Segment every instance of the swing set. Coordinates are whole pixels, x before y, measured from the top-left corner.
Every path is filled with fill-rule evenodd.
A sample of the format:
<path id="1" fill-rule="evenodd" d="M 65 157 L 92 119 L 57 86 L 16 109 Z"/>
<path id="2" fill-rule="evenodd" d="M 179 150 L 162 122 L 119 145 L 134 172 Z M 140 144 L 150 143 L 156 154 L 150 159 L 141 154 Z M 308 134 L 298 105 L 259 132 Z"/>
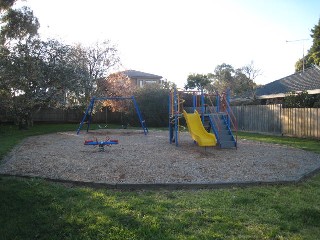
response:
<path id="1" fill-rule="evenodd" d="M 90 125 L 92 121 L 92 115 L 95 102 L 98 101 L 112 100 L 117 101 L 126 100 L 130 100 L 133 102 L 135 110 L 138 116 L 140 124 L 143 130 L 145 135 L 147 135 L 148 131 L 145 121 L 142 117 L 140 110 L 134 96 L 130 96 L 132 97 L 93 97 L 90 102 L 88 107 L 87 108 L 80 124 L 77 130 L 77 135 L 79 134 L 84 123 L 87 123 L 87 132 L 89 131 Z"/>

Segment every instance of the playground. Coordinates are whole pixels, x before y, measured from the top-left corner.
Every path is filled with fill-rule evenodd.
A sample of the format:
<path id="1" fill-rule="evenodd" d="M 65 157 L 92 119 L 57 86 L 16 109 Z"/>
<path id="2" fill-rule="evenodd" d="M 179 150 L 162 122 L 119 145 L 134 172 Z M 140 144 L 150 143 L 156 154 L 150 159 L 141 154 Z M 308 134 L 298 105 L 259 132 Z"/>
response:
<path id="1" fill-rule="evenodd" d="M 237 138 L 237 123 L 229 106 L 229 94 L 215 95 L 216 107 L 210 97 L 202 92 L 191 92 L 193 105 L 192 112 L 187 113 L 183 106 L 184 101 L 183 94 L 173 90 L 169 97 L 169 130 L 149 130 L 134 97 L 112 97 L 92 98 L 76 132 L 61 132 L 53 134 L 30 137 L 24 140 L 7 155 L 0 167 L 0 174 L 34 177 L 63 181 L 82 183 L 92 183 L 121 186 L 128 185 L 173 185 L 178 186 L 207 185 L 211 186 L 220 185 L 275 183 L 297 182 L 320 168 L 320 155 L 287 146 L 257 142 Z M 109 129 L 89 130 L 95 102 L 106 100 L 120 101 L 127 100 L 132 102 L 142 129 Z M 180 121 L 183 117 L 186 121 L 188 131 L 181 131 Z M 205 99 L 209 100 L 212 104 L 206 104 Z M 80 129 L 86 125 L 87 130 Z"/>
<path id="2" fill-rule="evenodd" d="M 78 135 L 74 132 L 66 132 L 30 137 L 14 148 L 5 158 L 0 167 L 1 174 L 47 178 L 48 179 L 92 183 L 115 184 L 187 184 L 234 184 L 288 182 L 297 181 L 320 167 L 320 155 L 285 146 L 251 141 L 243 139 L 238 140 L 238 149 L 220 149 L 216 147 L 209 147 L 205 148 L 197 146 L 192 140 L 188 132 L 180 132 L 179 137 L 179 148 L 172 144 L 168 144 L 168 131 L 162 130 L 150 130 L 146 136 L 142 130 L 122 129 L 102 129 L 87 132 L 83 131 Z M 107 137 L 118 140 L 118 144 L 105 146 L 105 151 L 100 152 L 98 146 L 84 145 L 84 139 L 103 139 Z"/>

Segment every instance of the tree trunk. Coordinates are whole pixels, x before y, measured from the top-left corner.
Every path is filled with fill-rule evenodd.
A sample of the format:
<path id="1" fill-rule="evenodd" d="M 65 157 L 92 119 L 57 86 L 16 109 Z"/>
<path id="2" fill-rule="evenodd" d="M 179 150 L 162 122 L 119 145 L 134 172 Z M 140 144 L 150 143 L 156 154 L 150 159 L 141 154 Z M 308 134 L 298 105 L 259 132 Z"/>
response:
<path id="1" fill-rule="evenodd" d="M 16 124 L 18 125 L 18 129 L 21 130 L 27 130 L 31 127 L 33 126 L 33 121 L 32 114 L 28 113 L 26 114 L 22 114 L 24 115 L 18 116 L 16 118 Z"/>

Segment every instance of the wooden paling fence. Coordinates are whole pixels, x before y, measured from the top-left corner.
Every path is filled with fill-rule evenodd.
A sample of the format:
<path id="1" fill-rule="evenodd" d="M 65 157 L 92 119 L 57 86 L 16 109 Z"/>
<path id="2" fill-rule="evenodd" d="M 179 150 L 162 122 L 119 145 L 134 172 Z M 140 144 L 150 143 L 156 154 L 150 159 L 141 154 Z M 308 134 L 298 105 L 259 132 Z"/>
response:
<path id="1" fill-rule="evenodd" d="M 255 105 L 233 106 L 231 107 L 238 122 L 238 127 L 239 131 L 267 133 L 279 135 L 303 137 L 320 139 L 320 112 L 319 108 L 283 108 L 281 104 L 277 104 L 275 105 Z M 79 123 L 83 116 L 83 111 L 74 109 L 63 110 L 57 109 L 43 109 L 40 111 L 33 114 L 34 121 L 39 122 L 68 122 Z M 94 122 L 103 123 L 114 123 L 121 122 L 121 113 L 111 113 L 104 111 L 96 113 L 93 119 Z M 9 115 L 3 114 L 0 117 L 0 123 L 5 122 L 12 121 Z M 192 111 L 192 107 L 188 110 Z"/>
<path id="2" fill-rule="evenodd" d="M 283 123 L 282 131 L 284 134 L 289 135 L 304 137 L 320 138 L 320 121 L 319 123 L 320 113 L 319 108 L 282 108 L 282 125 Z"/>
<path id="3" fill-rule="evenodd" d="M 33 114 L 33 120 L 36 122 L 46 122 L 67 123 L 80 123 L 82 118 L 83 118 L 84 112 L 84 111 L 77 109 L 41 109 L 41 110 Z M 95 113 L 93 119 L 93 123 L 115 123 L 120 122 L 121 118 L 121 113 L 117 112 L 112 113 L 108 111 L 108 113 L 106 110 L 102 110 Z"/>
<path id="4" fill-rule="evenodd" d="M 237 106 L 233 106 L 232 109 L 238 121 L 238 126 L 239 130 L 254 132 L 268 133 L 289 136 L 316 138 L 320 139 L 320 113 L 319 108 L 283 108 L 281 104 L 275 105 L 257 105 Z"/>

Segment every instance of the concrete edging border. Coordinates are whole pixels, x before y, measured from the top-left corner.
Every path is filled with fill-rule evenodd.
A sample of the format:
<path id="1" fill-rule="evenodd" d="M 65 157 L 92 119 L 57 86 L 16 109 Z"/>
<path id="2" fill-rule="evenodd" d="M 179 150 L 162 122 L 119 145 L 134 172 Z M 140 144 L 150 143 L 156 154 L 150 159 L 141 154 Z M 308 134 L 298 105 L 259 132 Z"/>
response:
<path id="1" fill-rule="evenodd" d="M 270 181 L 262 182 L 264 181 L 250 182 L 237 182 L 203 183 L 154 183 L 149 184 L 145 183 L 134 184 L 122 183 L 114 183 L 116 184 L 109 183 L 87 182 L 68 180 L 47 178 L 34 176 L 18 175 L 4 174 L 0 174 L 0 176 L 9 177 L 13 177 L 31 179 L 39 179 L 51 182 L 57 183 L 66 184 L 79 187 L 88 187 L 96 189 L 126 190 L 130 191 L 139 190 L 189 190 L 212 189 L 226 189 L 236 187 L 244 187 L 265 186 L 284 185 L 297 184 L 305 181 L 320 172 L 320 168 L 319 168 L 303 175 L 296 180 L 280 181 Z"/>

